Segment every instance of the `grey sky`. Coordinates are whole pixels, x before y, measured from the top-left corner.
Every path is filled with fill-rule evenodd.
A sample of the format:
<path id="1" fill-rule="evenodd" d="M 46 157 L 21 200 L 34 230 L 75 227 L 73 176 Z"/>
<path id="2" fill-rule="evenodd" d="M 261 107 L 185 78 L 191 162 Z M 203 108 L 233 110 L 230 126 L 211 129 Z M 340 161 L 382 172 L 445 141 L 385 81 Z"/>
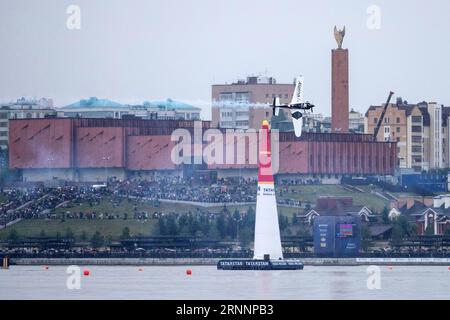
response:
<path id="1" fill-rule="evenodd" d="M 206 108 L 210 100 L 211 84 L 229 82 L 250 74 L 267 74 L 276 77 L 279 82 L 291 82 L 295 75 L 303 74 L 305 78 L 305 97 L 319 106 L 317 111 L 330 115 L 330 50 L 336 46 L 333 34 L 334 25 L 346 25 L 347 32 L 343 47 L 350 49 L 350 106 L 364 112 L 369 105 L 384 101 L 390 89 L 410 102 L 428 100 L 450 105 L 450 0 L 413 1 L 409 0 L 343 0 L 339 1 L 259 0 L 62 0 L 0 0 L 0 100 L 9 100 L 20 96 L 53 97 L 57 107 L 94 95 L 124 103 L 136 103 L 151 99 L 171 98 L 194 103 Z M 66 9 L 72 3 L 81 7 L 81 30 L 68 30 Z M 381 30 L 369 30 L 366 25 L 368 5 L 378 5 L 381 10 Z M 210 112 L 206 109 L 204 115 L 209 118 Z"/>

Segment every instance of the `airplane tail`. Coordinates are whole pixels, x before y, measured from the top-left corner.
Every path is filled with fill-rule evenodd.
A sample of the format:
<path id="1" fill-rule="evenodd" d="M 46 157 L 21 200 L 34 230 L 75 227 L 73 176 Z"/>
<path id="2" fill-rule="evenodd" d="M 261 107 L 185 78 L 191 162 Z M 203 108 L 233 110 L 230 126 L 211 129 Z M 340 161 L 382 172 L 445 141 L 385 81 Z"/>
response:
<path id="1" fill-rule="evenodd" d="M 299 104 L 304 102 L 303 99 L 303 76 L 298 76 L 295 80 L 295 88 L 291 102 L 291 104 Z"/>
<path id="2" fill-rule="evenodd" d="M 280 106 L 281 105 L 280 100 L 280 98 L 279 97 L 275 97 L 273 101 L 273 115 L 278 117 L 280 108 L 276 106 Z"/>

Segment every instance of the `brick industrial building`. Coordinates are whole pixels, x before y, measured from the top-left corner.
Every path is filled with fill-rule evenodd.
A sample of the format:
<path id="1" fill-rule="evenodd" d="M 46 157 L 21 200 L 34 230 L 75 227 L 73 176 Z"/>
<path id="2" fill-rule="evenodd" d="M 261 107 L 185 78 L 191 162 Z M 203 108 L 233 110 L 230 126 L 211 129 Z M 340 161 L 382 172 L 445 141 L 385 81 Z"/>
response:
<path id="1" fill-rule="evenodd" d="M 74 181 L 91 182 L 104 181 L 106 176 L 124 179 L 137 176 L 151 179 L 157 175 L 183 175 L 189 165 L 176 165 L 171 160 L 171 154 L 176 142 L 171 141 L 171 133 L 178 128 L 184 128 L 190 132 L 194 132 L 194 121 L 170 120 L 49 118 L 47 119 L 29 119 L 11 120 L 9 140 L 10 147 L 9 162 L 10 168 L 20 170 L 23 181 L 42 181 L 50 179 L 61 179 Z M 343 175 L 392 175 L 395 169 L 396 157 L 396 142 L 372 142 L 371 135 L 306 133 L 299 139 L 289 132 L 279 132 L 279 177 L 302 177 L 337 178 Z M 237 175 L 256 176 L 256 165 L 252 164 L 246 159 L 244 164 L 235 165 L 205 164 L 198 166 L 201 170 L 216 172 L 219 177 Z M 210 128 L 210 122 L 201 122 L 203 130 Z M 245 154 L 248 154 L 249 145 L 247 142 Z M 208 144 L 204 141 L 203 148 Z"/>

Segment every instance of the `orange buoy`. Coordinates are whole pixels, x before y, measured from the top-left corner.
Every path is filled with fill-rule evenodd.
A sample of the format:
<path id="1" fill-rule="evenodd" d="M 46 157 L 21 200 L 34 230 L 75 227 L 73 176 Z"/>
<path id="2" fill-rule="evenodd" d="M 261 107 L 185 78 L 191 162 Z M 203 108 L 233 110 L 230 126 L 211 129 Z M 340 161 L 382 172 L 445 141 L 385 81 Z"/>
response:
<path id="1" fill-rule="evenodd" d="M 88 271 L 87 269 L 83 271 L 83 275 L 85 276 L 89 276 L 90 274 L 89 269 Z"/>
<path id="2" fill-rule="evenodd" d="M 47 270 L 50 268 L 47 266 L 45 266 L 44 269 Z"/>
<path id="3" fill-rule="evenodd" d="M 141 268 L 139 268 L 138 271 L 142 272 L 144 270 Z"/>
<path id="4" fill-rule="evenodd" d="M 186 272 L 186 274 L 190 276 L 191 274 L 192 276 L 192 270 L 191 269 L 187 269 Z"/>

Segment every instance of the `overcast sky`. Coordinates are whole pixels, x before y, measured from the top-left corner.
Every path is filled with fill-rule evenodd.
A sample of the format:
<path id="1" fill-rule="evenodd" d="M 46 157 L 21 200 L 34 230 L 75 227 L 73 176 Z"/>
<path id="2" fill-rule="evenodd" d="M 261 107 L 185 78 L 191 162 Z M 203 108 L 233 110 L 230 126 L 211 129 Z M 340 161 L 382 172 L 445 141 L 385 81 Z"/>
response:
<path id="1" fill-rule="evenodd" d="M 95 96 L 123 103 L 139 103 L 145 100 L 170 98 L 193 103 L 205 108 L 204 116 L 208 118 L 212 84 L 230 82 L 251 74 L 267 74 L 276 78 L 279 83 L 290 82 L 298 73 L 305 76 L 305 97 L 318 105 L 317 112 L 330 114 L 331 49 L 337 46 L 333 34 L 333 25 L 346 26 L 347 32 L 343 46 L 350 51 L 350 106 L 363 112 L 372 104 L 384 102 L 390 89 L 410 102 L 435 101 L 450 106 L 450 0 L 413 1 L 409 0 L 340 0 L 319 1 L 279 0 L 61 0 L 0 0 L 0 100 L 10 100 L 21 96 L 53 98 L 56 106 L 62 106 L 83 98 Z M 81 30 L 70 30 L 65 26 L 69 15 L 65 12 L 72 3 L 81 8 Z M 381 11 L 381 29 L 369 29 L 367 7 L 377 5 Z"/>

